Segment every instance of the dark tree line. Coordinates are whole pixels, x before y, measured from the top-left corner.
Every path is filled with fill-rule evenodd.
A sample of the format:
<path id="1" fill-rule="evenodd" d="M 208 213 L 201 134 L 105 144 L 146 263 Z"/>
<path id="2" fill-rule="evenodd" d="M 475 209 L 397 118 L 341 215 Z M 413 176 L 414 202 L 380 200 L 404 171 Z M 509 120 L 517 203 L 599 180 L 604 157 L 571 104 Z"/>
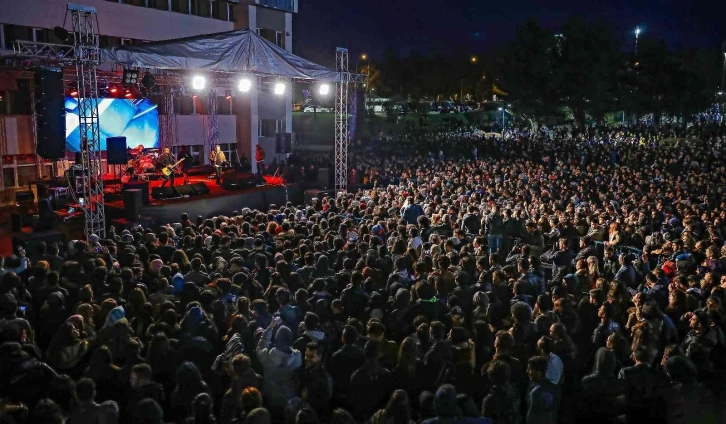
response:
<path id="1" fill-rule="evenodd" d="M 515 39 L 497 54 L 489 58 L 479 57 L 474 61 L 471 54 L 462 51 L 438 54 L 413 54 L 405 58 L 396 57 L 391 51 L 386 52 L 382 60 L 374 65 L 377 75 L 375 94 L 405 100 L 429 99 L 433 100 L 466 98 L 491 99 L 493 87 L 497 87 L 507 93 L 507 102 L 512 103 L 520 116 L 527 117 L 534 123 L 570 111 L 578 127 L 590 122 L 602 122 L 608 112 L 621 112 L 630 117 L 652 114 L 657 124 L 663 115 L 685 118 L 704 110 L 713 103 L 720 79 L 722 57 L 719 49 L 668 48 L 663 40 L 641 33 L 636 54 L 632 37 L 616 33 L 613 27 L 602 21 L 571 17 L 556 31 L 544 28 L 535 21 L 524 22 L 517 30 Z"/>

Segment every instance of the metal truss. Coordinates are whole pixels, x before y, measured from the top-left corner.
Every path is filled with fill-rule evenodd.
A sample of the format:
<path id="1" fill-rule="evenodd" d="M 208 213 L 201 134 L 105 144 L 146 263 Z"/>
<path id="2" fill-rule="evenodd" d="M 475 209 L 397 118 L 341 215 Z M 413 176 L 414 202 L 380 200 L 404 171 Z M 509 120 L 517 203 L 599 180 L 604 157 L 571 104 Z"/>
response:
<path id="1" fill-rule="evenodd" d="M 350 135 L 349 131 L 348 114 L 348 87 L 350 79 L 350 75 L 348 71 L 348 50 L 344 48 L 336 48 L 336 70 L 339 76 L 335 92 L 335 115 L 334 119 L 335 123 L 335 157 L 334 161 L 335 165 L 335 187 L 336 194 L 347 192 L 348 172 L 348 148 Z"/>
<path id="2" fill-rule="evenodd" d="M 205 147 L 207 154 L 218 144 L 219 140 L 218 117 L 218 101 L 216 91 L 214 88 L 209 91 L 208 98 L 207 123 L 208 124 L 206 141 L 207 145 Z"/>
<path id="3" fill-rule="evenodd" d="M 78 113 L 79 117 L 79 129 L 82 157 L 82 191 L 85 202 L 83 208 L 85 216 L 85 233 L 87 237 L 93 233 L 101 238 L 105 238 L 105 214 L 103 192 L 103 179 L 98 104 L 98 85 L 96 69 L 100 62 L 100 50 L 97 43 L 98 25 L 97 14 L 94 8 L 69 4 L 66 12 L 71 14 L 73 45 L 75 53 L 73 62 L 75 66 L 77 86 L 79 97 Z"/>
<path id="4" fill-rule="evenodd" d="M 57 64 L 64 64 L 73 65 L 78 56 L 75 45 L 54 44 L 29 41 L 17 40 L 13 43 L 13 52 L 14 56 L 19 57 L 33 58 L 35 60 L 39 60 L 46 59 L 51 62 Z"/>
<path id="5" fill-rule="evenodd" d="M 7 153 L 6 125 L 5 121 L 6 117 L 4 116 L 0 116 L 0 169 L 2 169 L 4 164 L 3 163 L 3 158 Z M 4 182 L 4 178 L 0 178 L 0 190 L 5 190 Z"/>
<path id="6" fill-rule="evenodd" d="M 161 89 L 161 99 L 163 103 L 164 113 L 159 115 L 160 125 L 160 147 L 162 150 L 167 147 L 171 149 L 174 144 L 175 131 L 176 115 L 174 108 L 174 96 L 172 86 L 163 86 Z"/>

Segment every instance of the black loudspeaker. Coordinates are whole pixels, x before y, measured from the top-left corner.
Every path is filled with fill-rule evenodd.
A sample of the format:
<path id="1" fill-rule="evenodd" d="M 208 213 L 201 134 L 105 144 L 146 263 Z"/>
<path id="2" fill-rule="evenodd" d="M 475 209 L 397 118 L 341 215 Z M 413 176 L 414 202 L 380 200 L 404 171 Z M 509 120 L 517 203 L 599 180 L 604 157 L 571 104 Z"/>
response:
<path id="1" fill-rule="evenodd" d="M 64 157 L 66 145 L 65 134 L 65 114 L 63 75 L 61 69 L 48 69 L 36 70 L 34 79 L 35 89 L 35 105 L 37 132 L 37 144 L 36 153 L 44 159 L 59 159 Z"/>
<path id="2" fill-rule="evenodd" d="M 142 198 L 142 190 L 138 189 L 128 189 L 123 192 L 123 196 L 125 216 L 126 219 L 133 222 L 138 220 L 141 216 Z"/>
<path id="3" fill-rule="evenodd" d="M 143 205 L 149 205 L 149 181 L 131 181 L 123 185 L 123 191 L 131 189 L 137 189 L 141 190 L 142 194 L 142 201 Z"/>
<path id="4" fill-rule="evenodd" d="M 292 134 L 290 133 L 276 133 L 275 152 L 279 154 L 291 153 L 292 149 L 292 142 L 291 138 Z"/>
<path id="5" fill-rule="evenodd" d="M 206 184 L 202 183 L 193 183 L 191 185 L 197 195 L 205 195 L 209 193 L 210 192 L 209 188 Z"/>
<path id="6" fill-rule="evenodd" d="M 197 193 L 193 186 L 188 184 L 183 184 L 185 185 L 180 185 L 174 187 L 177 193 L 177 195 L 182 197 L 185 196 L 193 196 L 197 195 Z"/>
<path id="7" fill-rule="evenodd" d="M 75 164 L 80 165 L 82 165 L 82 153 L 80 152 L 75 152 Z"/>
<path id="8" fill-rule="evenodd" d="M 222 187 L 226 189 L 238 189 L 251 188 L 256 186 L 258 182 L 258 177 L 253 175 L 241 178 L 239 178 L 235 175 L 233 176 L 225 176 L 222 183 Z"/>
<path id="9" fill-rule="evenodd" d="M 107 137 L 107 165 L 126 165 L 128 161 L 127 148 L 127 144 L 126 137 Z"/>
<path id="10" fill-rule="evenodd" d="M 168 186 L 162 187 L 156 187 L 152 189 L 151 194 L 152 198 L 161 200 L 166 199 L 174 198 L 178 197 L 177 193 L 174 187 Z"/>

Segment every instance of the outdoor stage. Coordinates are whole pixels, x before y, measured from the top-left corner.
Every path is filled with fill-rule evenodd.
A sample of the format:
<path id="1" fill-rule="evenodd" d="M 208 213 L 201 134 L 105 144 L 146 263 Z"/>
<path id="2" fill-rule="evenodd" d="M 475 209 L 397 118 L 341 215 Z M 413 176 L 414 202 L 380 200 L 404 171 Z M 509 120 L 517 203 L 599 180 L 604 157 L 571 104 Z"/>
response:
<path id="1" fill-rule="evenodd" d="M 233 211 L 238 211 L 246 207 L 253 209 L 266 210 L 270 204 L 283 205 L 289 201 L 300 205 L 303 201 L 303 191 L 299 184 L 269 184 L 257 187 L 251 187 L 232 189 L 226 189 L 216 183 L 214 179 L 208 179 L 208 174 L 189 176 L 189 184 L 205 184 L 209 192 L 201 195 L 164 199 L 155 199 L 150 197 L 147 204 L 141 206 L 140 214 L 144 222 L 153 221 L 157 224 L 169 222 L 178 222 L 183 213 L 187 213 L 193 221 L 198 216 L 206 217 L 224 214 L 229 215 Z M 126 213 L 123 199 L 106 201 L 105 205 L 107 218 L 116 222 L 125 221 Z M 156 187 L 161 186 L 162 180 L 149 181 L 149 194 Z M 237 174 L 241 180 L 248 180 L 252 173 L 241 174 Z M 176 187 L 183 185 L 183 178 L 176 178 Z"/>

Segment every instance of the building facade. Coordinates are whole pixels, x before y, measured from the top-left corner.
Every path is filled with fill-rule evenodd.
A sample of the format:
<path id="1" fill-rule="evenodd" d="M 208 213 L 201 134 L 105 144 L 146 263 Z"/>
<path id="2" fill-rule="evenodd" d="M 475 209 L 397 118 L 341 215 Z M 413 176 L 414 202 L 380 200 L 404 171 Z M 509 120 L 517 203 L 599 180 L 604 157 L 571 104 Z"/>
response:
<path id="1" fill-rule="evenodd" d="M 297 12 L 297 0 L 82 0 L 77 3 L 96 8 L 99 22 L 99 46 L 109 47 L 179 38 L 246 28 L 255 29 L 263 38 L 292 51 L 292 15 Z M 235 93 L 229 98 L 218 92 L 219 143 L 229 158 L 236 159 L 238 152 L 253 162 L 255 145 L 260 142 L 268 153 L 268 162 L 274 158 L 276 133 L 291 133 L 292 88 L 289 84 L 284 96 L 276 96 L 262 88 L 243 95 Z M 0 197 L 0 203 L 10 197 L 13 189 L 25 187 L 29 181 L 48 176 L 62 168 L 35 162 L 31 111 L 30 86 L 33 80 L 7 72 L 0 75 L 0 135 L 2 143 L 2 187 L 11 193 Z M 66 13 L 67 0 L 0 0 L 0 54 L 11 54 L 13 41 L 59 42 L 51 28 L 63 25 Z M 204 146 L 206 130 L 206 107 L 193 99 L 190 94 L 179 97 L 175 103 L 175 110 L 178 115 L 174 138 L 175 150 L 181 145 L 189 146 L 198 163 L 206 163 L 208 156 Z"/>

